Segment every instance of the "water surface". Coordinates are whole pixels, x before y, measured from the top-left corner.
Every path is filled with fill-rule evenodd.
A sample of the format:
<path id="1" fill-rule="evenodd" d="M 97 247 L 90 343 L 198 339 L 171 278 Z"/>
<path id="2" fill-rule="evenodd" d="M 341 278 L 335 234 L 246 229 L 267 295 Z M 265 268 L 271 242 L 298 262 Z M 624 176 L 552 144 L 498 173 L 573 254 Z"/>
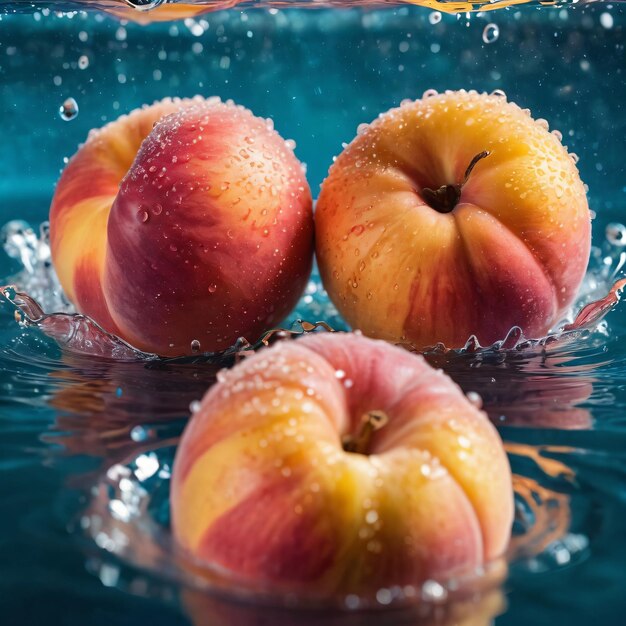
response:
<path id="1" fill-rule="evenodd" d="M 357 127 L 403 99 L 419 97 L 426 89 L 499 89 L 562 132 L 565 144 L 580 157 L 579 166 L 594 213 L 595 275 L 606 289 L 619 263 L 623 243 L 610 228 L 612 246 L 605 239 L 607 225 L 624 219 L 626 156 L 624 152 L 624 11 L 618 5 L 539 9 L 533 7 L 437 17 L 423 8 L 391 7 L 381 10 L 322 10 L 224 11 L 173 24 L 156 22 L 147 27 L 95 13 L 59 17 L 45 10 L 3 15 L 0 24 L 0 105 L 3 159 L 0 183 L 0 223 L 20 217 L 35 226 L 45 219 L 59 169 L 90 130 L 141 104 L 169 95 L 219 95 L 244 104 L 260 115 L 272 117 L 280 133 L 297 141 L 296 154 L 306 163 L 314 196 L 332 160 Z M 8 623 L 81 625 L 186 624 L 200 609 L 179 573 L 164 569 L 158 531 L 168 533 L 168 465 L 191 406 L 213 381 L 218 367 L 201 358 L 180 361 L 116 360 L 63 349 L 36 329 L 19 326 L 11 303 L 2 300 L 0 307 L 0 558 L 0 608 Z M 431 352 L 428 360 L 447 371 L 466 391 L 477 392 L 506 442 L 516 477 L 518 508 L 516 549 L 502 597 L 491 598 L 485 611 L 498 625 L 620 623 L 626 606 L 623 591 L 626 556 L 626 328 L 623 305 L 619 305 L 598 328 L 571 342 L 519 350 L 493 350 L 476 354 Z M 123 468 L 147 481 L 146 510 L 124 522 L 112 506 Z M 340 327 L 315 283 L 292 318 L 325 319 Z M 137 541 L 122 549 L 92 526 L 94 515 L 131 535 L 149 520 L 145 546 Z M 241 623 L 251 615 L 210 606 L 202 609 L 212 624 Z M 18 260 L 0 253 L 0 284 L 21 268 Z M 79 113 L 61 116 L 59 108 L 72 97 Z M 407 623 L 407 617 L 386 613 L 386 623 Z M 258 619 L 279 623 L 275 614 L 257 612 Z"/>

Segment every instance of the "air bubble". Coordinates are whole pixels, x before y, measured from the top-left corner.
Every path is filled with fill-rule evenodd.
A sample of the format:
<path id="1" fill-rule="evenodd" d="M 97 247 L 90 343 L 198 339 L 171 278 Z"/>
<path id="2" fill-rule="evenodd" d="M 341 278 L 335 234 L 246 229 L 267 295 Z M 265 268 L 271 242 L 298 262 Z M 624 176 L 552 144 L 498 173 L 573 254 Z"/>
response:
<path id="1" fill-rule="evenodd" d="M 438 94 L 437 90 L 433 89 L 428 89 L 423 93 L 422 97 L 423 99 L 427 99 L 438 95 Z"/>
<path id="2" fill-rule="evenodd" d="M 600 15 L 600 24 L 606 29 L 610 29 L 613 27 L 614 23 L 614 19 L 611 13 L 605 12 Z"/>
<path id="3" fill-rule="evenodd" d="M 217 285 L 213 283 L 208 286 L 208 292 L 211 294 L 215 293 L 217 289 Z"/>
<path id="4" fill-rule="evenodd" d="M 385 588 L 377 590 L 376 596 L 376 600 L 381 604 L 386 605 L 390 604 L 393 598 L 392 594 L 390 590 Z"/>
<path id="5" fill-rule="evenodd" d="M 485 26 L 482 35 L 482 39 L 484 43 L 489 44 L 494 43 L 499 37 L 499 28 L 495 23 L 490 23 Z"/>
<path id="6" fill-rule="evenodd" d="M 609 223 L 606 227 L 605 231 L 605 235 L 608 242 L 612 245 L 621 247 L 626 246 L 626 228 L 623 224 L 619 223 Z"/>
<path id="7" fill-rule="evenodd" d="M 131 439 L 135 442 L 143 442 L 148 439 L 149 433 L 147 429 L 140 425 L 132 428 L 130 435 Z"/>
<path id="8" fill-rule="evenodd" d="M 434 11 L 432 12 L 431 12 L 428 18 L 430 24 L 433 25 L 440 23 L 442 18 L 442 14 L 438 11 Z"/>
<path id="9" fill-rule="evenodd" d="M 78 104 L 74 98 L 68 97 L 59 108 L 59 114 L 61 118 L 65 121 L 70 121 L 76 118 L 79 112 Z"/>
<path id="10" fill-rule="evenodd" d="M 505 101 L 507 97 L 505 92 L 503 90 L 499 89 L 496 89 L 491 92 L 491 94 L 492 96 L 505 99 Z"/>
<path id="11" fill-rule="evenodd" d="M 345 597 L 345 605 L 347 609 L 354 610 L 358 608 L 359 608 L 361 602 L 358 596 L 353 594 L 351 594 Z"/>
<path id="12" fill-rule="evenodd" d="M 191 341 L 190 345 L 192 353 L 196 353 L 200 352 L 201 346 L 200 341 L 196 339 L 195 339 Z"/>

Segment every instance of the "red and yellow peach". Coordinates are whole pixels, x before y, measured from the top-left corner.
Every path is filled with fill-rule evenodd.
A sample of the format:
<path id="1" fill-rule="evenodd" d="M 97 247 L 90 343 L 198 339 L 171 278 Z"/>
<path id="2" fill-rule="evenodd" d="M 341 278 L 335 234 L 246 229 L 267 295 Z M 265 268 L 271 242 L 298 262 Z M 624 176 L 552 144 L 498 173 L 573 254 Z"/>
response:
<path id="1" fill-rule="evenodd" d="M 278 323 L 295 304 L 309 277 L 313 251 L 313 224 L 310 192 L 302 168 L 291 149 L 268 122 L 241 107 L 211 99 L 166 100 L 136 111 L 92 133 L 66 167 L 57 186 L 50 213 L 50 234 L 53 261 L 63 288 L 77 309 L 136 347 L 164 355 L 180 355 L 199 350 L 214 351 L 229 347 L 240 335 L 255 340 L 261 332 Z"/>
<path id="2" fill-rule="evenodd" d="M 543 336 L 571 304 L 584 275 L 590 251 L 590 218 L 585 191 L 574 162 L 556 135 L 548 132 L 545 121 L 531 119 L 528 113 L 500 96 L 461 91 L 427 97 L 387 112 L 362 130 L 338 157 L 322 187 L 316 210 L 316 250 L 322 278 L 330 297 L 351 326 L 371 336 L 424 347 L 441 341 L 450 347 L 461 347 L 472 333 L 485 345 L 502 338 L 512 326 L 521 326 L 527 336 Z"/>
<path id="3" fill-rule="evenodd" d="M 200 560 L 243 581 L 327 595 L 371 593 L 391 585 L 412 585 L 465 573 L 503 554 L 509 539 L 513 510 L 511 475 L 506 455 L 495 428 L 446 375 L 429 367 L 422 357 L 382 342 L 350 334 L 313 334 L 298 340 L 282 342 L 251 357 L 218 378 L 219 382 L 208 391 L 185 431 L 177 452 L 171 488 L 173 531 L 179 544 Z"/>

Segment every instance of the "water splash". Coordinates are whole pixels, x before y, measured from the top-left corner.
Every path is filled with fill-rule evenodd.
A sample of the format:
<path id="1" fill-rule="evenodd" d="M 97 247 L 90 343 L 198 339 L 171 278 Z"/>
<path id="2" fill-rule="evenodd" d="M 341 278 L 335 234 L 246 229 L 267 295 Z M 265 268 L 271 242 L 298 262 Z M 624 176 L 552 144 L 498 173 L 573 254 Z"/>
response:
<path id="1" fill-rule="evenodd" d="M 127 589 L 135 593 L 162 588 L 169 599 L 179 589 L 185 599 L 194 594 L 202 608 L 217 594 L 273 605 L 293 601 L 293 595 L 262 591 L 215 572 L 179 553 L 169 533 L 169 483 L 174 450 L 191 406 L 214 381 L 218 367 L 231 364 L 264 344 L 302 333 L 334 330 L 325 322 L 313 324 L 301 321 L 289 330 L 270 330 L 254 344 L 241 339 L 225 353 L 169 359 L 139 352 L 72 310 L 48 315 L 32 297 L 7 286 L 1 291 L 24 327 L 35 327 L 55 337 L 64 347 L 56 371 L 50 374 L 56 389 L 46 401 L 58 411 L 56 422 L 43 439 L 56 444 L 63 454 L 92 456 L 101 460 L 100 469 L 72 480 L 94 495 L 77 523 L 77 529 L 92 539 L 98 551 L 88 565 L 106 585 Z M 593 254 L 599 262 L 591 267 L 579 299 L 582 309 L 552 335 L 558 339 L 528 340 L 515 328 L 501 341 L 484 349 L 471 341 L 461 350 L 436 349 L 425 355 L 431 363 L 446 370 L 466 390 L 476 391 L 493 421 L 508 427 L 517 423 L 538 428 L 586 429 L 592 424 L 587 411 L 574 407 L 580 396 L 586 403 L 594 388 L 584 367 L 564 369 L 560 353 L 575 357 L 571 339 L 593 332 L 601 318 L 617 303 L 625 280 L 619 280 L 604 298 L 595 297 L 621 273 L 621 251 L 608 243 Z M 509 558 L 511 572 L 541 572 L 571 565 L 587 556 L 591 532 L 581 510 L 587 506 L 570 460 L 576 458 L 576 448 L 562 443 L 564 431 L 560 431 L 558 445 L 544 440 L 540 446 L 516 440 L 529 427 L 505 438 L 515 474 L 516 518 Z M 334 598 L 334 606 L 346 610 L 381 606 L 408 607 L 414 604 L 451 607 L 463 599 L 463 590 L 471 589 L 481 599 L 497 591 L 505 573 L 503 561 L 454 581 L 435 581 L 410 589 L 388 589 L 369 597 Z M 5 247 L 22 267 L 17 277 L 29 291 L 36 289 L 50 303 L 67 306 L 50 265 L 45 228 L 39 238 L 23 224 L 3 230 Z M 317 277 L 299 305 L 298 314 L 329 304 Z M 304 607 L 321 600 L 298 596 Z M 516 407 L 529 408 L 517 417 Z M 557 404 L 562 394 L 564 407 Z"/>
<path id="2" fill-rule="evenodd" d="M 13 220 L 5 225 L 0 232 L 0 240 L 7 255 L 19 262 L 22 267 L 18 273 L 8 279 L 11 284 L 0 286 L 0 296 L 13 308 L 15 320 L 24 328 L 38 329 L 53 339 L 64 349 L 72 353 L 126 361 L 140 360 L 149 361 L 159 358 L 156 354 L 145 352 L 135 348 L 122 339 L 104 329 L 96 322 L 87 316 L 76 312 L 63 292 L 51 262 L 48 222 L 42 223 L 38 236 L 30 225 L 20 220 Z M 287 324 L 288 328 L 274 329 L 265 333 L 252 344 L 247 338 L 241 337 L 230 347 L 220 352 L 200 352 L 199 342 L 195 342 L 194 356 L 168 359 L 173 362 L 217 362 L 226 361 L 235 355 L 241 356 L 278 338 L 321 330 L 334 331 L 333 327 L 325 321 L 309 322 L 300 318 L 300 311 L 315 315 L 325 314 L 326 319 L 336 320 L 338 316 L 317 278 L 311 281 Z M 46 313 L 45 307 L 55 312 Z"/>
<path id="3" fill-rule="evenodd" d="M 213 568 L 177 548 L 170 533 L 169 486 L 175 448 L 170 444 L 141 452 L 123 462 L 114 464 L 102 475 L 87 509 L 82 513 L 77 522 L 78 529 L 89 536 L 99 548 L 133 566 L 157 574 L 161 580 L 204 592 L 221 593 L 235 600 L 247 599 L 265 605 L 352 610 L 391 606 L 397 608 L 457 601 L 474 594 L 479 595 L 498 587 L 506 574 L 506 564 L 500 560 L 446 581 L 427 581 L 422 584 L 388 589 L 357 596 L 320 597 L 308 588 L 275 588 L 271 590 L 244 580 L 238 580 L 218 568 Z"/>
<path id="4" fill-rule="evenodd" d="M 224 594 L 232 600 L 254 600 L 255 605 L 291 606 L 349 610 L 389 606 L 403 608 L 419 605 L 423 615 L 429 615 L 427 606 L 452 605 L 472 594 L 476 598 L 487 595 L 500 586 L 508 570 L 503 559 L 446 581 L 427 581 L 420 585 L 373 592 L 369 595 L 326 598 L 315 597 L 308 589 L 275 589 L 271 591 L 231 577 L 226 573 L 200 562 L 177 548 L 170 533 L 169 486 L 176 440 L 170 440 L 155 447 L 142 449 L 123 461 L 111 465 L 101 477 L 88 506 L 77 522 L 78 530 L 88 535 L 105 554 L 113 555 L 127 565 L 156 575 L 162 584 L 172 584 L 188 590 Z M 545 478 L 572 481 L 572 474 L 568 467 L 546 459 L 530 447 L 512 446 L 509 453 L 535 461 L 541 472 L 535 477 L 516 474 L 514 480 L 516 511 L 512 541 L 507 557 L 512 567 L 531 572 L 546 571 L 569 565 L 583 556 L 589 543 L 584 528 L 577 528 L 572 518 L 570 496 L 543 484 Z M 99 562 L 99 574 L 112 561 L 103 555 Z"/>
<path id="5" fill-rule="evenodd" d="M 26 222 L 15 220 L 5 225 L 1 232 L 5 253 L 20 262 L 22 269 L 9 280 L 9 284 L 0 288 L 0 296 L 13 307 L 16 320 L 24 327 L 37 328 L 54 339 L 67 350 L 97 356 L 127 360 L 156 360 L 157 355 L 140 351 L 118 337 L 109 333 L 87 316 L 76 313 L 63 293 L 51 262 L 47 223 L 41 224 L 39 237 Z M 597 331 L 607 332 L 602 320 L 620 302 L 626 279 L 617 278 L 626 263 L 626 253 L 620 239 L 616 244 L 607 229 L 607 239 L 601 248 L 593 248 L 590 266 L 576 302 L 568 314 L 553 331 L 540 338 L 527 338 L 520 327 L 513 327 L 503 339 L 483 347 L 474 335 L 470 336 L 462 348 L 449 348 L 441 343 L 426 347 L 406 346 L 410 349 L 429 355 L 453 353 L 479 355 L 494 353 L 529 353 L 570 344 Z M 198 355 L 176 360 L 201 359 L 207 361 L 219 361 L 235 354 L 248 351 L 267 343 L 267 337 L 279 336 L 281 332 L 295 335 L 321 329 L 340 330 L 348 329 L 329 299 L 316 269 L 303 295 L 292 314 L 285 322 L 285 328 L 275 329 L 260 338 L 240 338 L 229 348 L 219 353 L 201 353 L 199 344 L 193 351 Z M 315 323 L 305 322 L 305 318 L 321 320 Z"/>

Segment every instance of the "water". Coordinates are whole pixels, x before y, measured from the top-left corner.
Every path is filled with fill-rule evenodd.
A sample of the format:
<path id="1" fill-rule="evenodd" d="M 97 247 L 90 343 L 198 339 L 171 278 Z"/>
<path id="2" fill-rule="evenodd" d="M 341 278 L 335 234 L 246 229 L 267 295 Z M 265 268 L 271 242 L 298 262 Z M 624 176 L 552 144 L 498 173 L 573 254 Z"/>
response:
<path id="1" fill-rule="evenodd" d="M 45 312 L 67 310 L 67 303 L 57 293 L 36 228 L 45 219 L 56 178 L 65 161 L 90 130 L 135 107 L 169 95 L 217 95 L 240 102 L 259 115 L 270 116 L 283 136 L 293 138 L 315 196 L 330 163 L 359 125 L 406 98 L 416 98 L 428 89 L 498 89 L 561 132 L 565 144 L 578 155 L 582 178 L 588 185 L 596 249 L 580 305 L 603 296 L 622 275 L 626 160 L 620 138 L 624 127 L 624 11 L 619 4 L 541 8 L 528 6 L 461 16 L 436 13 L 417 7 L 391 6 L 381 10 L 228 10 L 173 24 L 122 22 L 97 12 L 58 17 L 44 6 L 0 2 L 0 111 L 3 121 L 0 190 L 0 224 L 19 218 L 31 224 L 10 226 L 8 254 L 0 254 L 0 285 L 15 281 L 40 302 Z M 168 483 L 173 450 L 190 411 L 222 366 L 242 357 L 232 352 L 223 357 L 159 360 L 99 334 L 87 320 L 53 315 L 38 330 L 3 297 L 0 314 L 0 610 L 7 623 L 41 624 L 180 624 L 315 623 L 315 617 L 226 603 L 206 594 L 206 579 L 172 555 L 168 537 Z M 620 304 L 601 322 L 552 342 L 527 342 L 514 331 L 504 344 L 483 351 L 471 340 L 464 351 L 430 350 L 428 360 L 445 370 L 485 408 L 505 439 L 514 471 L 518 508 L 508 576 L 504 585 L 478 598 L 458 598 L 454 608 L 438 603 L 442 591 L 433 585 L 419 591 L 436 602 L 421 614 L 399 609 L 372 623 L 444 622 L 469 611 L 480 624 L 494 617 L 497 625 L 620 623 L 626 603 L 623 597 L 626 523 L 626 365 L 624 304 Z M 299 319 L 342 325 L 315 281 L 284 327 Z M 354 617 L 324 615 L 324 622 L 355 623 Z M 126 16 L 157 15 L 163 7 Z M 42 331 L 61 336 L 61 348 Z M 495 582 L 502 573 L 496 569 L 485 580 Z M 108 2 L 107 8 L 122 8 L 123 2 Z"/>

